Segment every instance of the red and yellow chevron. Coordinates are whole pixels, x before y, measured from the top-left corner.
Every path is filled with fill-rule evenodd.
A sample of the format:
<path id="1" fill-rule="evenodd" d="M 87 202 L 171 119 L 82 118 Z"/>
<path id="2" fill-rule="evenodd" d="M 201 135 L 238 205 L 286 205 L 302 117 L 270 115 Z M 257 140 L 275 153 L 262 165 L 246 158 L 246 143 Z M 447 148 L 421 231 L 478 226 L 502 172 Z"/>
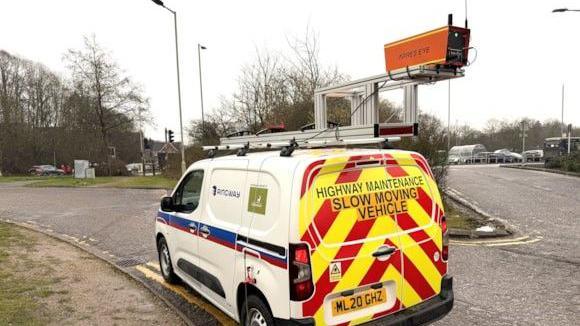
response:
<path id="1" fill-rule="evenodd" d="M 425 159 L 419 154 L 400 151 L 387 154 L 379 153 L 370 155 L 340 156 L 317 161 L 309 165 L 303 177 L 300 205 L 299 230 L 302 241 L 310 244 L 313 280 L 316 288 L 313 296 L 302 304 L 303 317 L 313 317 L 318 325 L 328 324 L 324 312 L 325 298 L 330 294 L 358 288 L 365 285 L 389 281 L 395 282 L 396 302 L 389 310 L 349 321 L 345 324 L 358 324 L 387 315 L 417 304 L 432 297 L 440 292 L 442 276 L 447 273 L 447 264 L 441 260 L 442 236 L 439 222 L 444 213 L 442 204 L 433 175 Z M 355 209 L 334 209 L 334 199 L 341 196 L 320 196 L 320 189 L 334 185 L 364 185 L 367 181 L 397 179 L 407 177 L 420 177 L 423 182 L 412 191 L 413 197 L 405 200 L 404 211 L 363 220 Z M 386 244 L 398 249 L 385 261 L 376 260 L 371 254 L 380 246 Z M 331 262 L 340 262 L 342 276 L 339 281 L 331 282 L 329 268 Z M 378 161 L 382 164 L 356 166 L 357 162 Z"/>

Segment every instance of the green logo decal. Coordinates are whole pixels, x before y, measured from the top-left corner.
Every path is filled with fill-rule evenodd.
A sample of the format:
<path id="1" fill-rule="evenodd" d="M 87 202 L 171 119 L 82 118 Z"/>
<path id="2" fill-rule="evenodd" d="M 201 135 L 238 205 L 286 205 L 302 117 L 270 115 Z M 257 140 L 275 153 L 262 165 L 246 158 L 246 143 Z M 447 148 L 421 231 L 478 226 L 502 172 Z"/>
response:
<path id="1" fill-rule="evenodd" d="M 250 189 L 248 205 L 248 211 L 251 212 L 263 215 L 265 215 L 266 210 L 267 198 L 267 193 L 268 189 L 259 187 L 252 186 Z"/>

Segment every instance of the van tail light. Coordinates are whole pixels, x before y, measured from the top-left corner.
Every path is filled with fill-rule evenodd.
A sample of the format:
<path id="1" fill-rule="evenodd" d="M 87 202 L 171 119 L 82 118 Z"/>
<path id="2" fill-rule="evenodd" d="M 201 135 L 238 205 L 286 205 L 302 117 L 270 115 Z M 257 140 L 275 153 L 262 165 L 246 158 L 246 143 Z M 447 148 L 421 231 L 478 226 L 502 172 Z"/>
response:
<path id="1" fill-rule="evenodd" d="M 448 258 L 449 237 L 449 235 L 447 227 L 446 217 L 442 216 L 441 220 L 442 240 L 442 260 L 446 262 L 447 262 Z"/>
<path id="2" fill-rule="evenodd" d="M 290 299 L 294 301 L 302 301 L 308 299 L 313 292 L 314 288 L 311 271 L 309 247 L 303 243 L 298 244 L 290 244 L 290 263 L 289 270 Z"/>

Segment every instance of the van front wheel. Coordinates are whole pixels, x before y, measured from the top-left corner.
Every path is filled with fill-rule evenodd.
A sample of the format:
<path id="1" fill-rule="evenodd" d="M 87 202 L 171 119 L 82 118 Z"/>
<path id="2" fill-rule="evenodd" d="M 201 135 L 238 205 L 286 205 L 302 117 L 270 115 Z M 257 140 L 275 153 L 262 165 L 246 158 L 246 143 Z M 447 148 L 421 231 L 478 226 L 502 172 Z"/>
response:
<path id="1" fill-rule="evenodd" d="M 241 315 L 242 325 L 247 326 L 269 326 L 274 325 L 273 317 L 269 309 L 263 301 L 258 297 L 254 295 L 250 295 L 247 299 L 247 307 L 245 303 L 242 307 Z"/>
<path id="2" fill-rule="evenodd" d="M 178 282 L 178 276 L 174 272 L 172 265 L 168 246 L 166 241 L 164 237 L 161 237 L 158 242 L 158 253 L 160 265 L 160 270 L 163 277 L 165 281 L 171 284 L 174 284 Z"/>

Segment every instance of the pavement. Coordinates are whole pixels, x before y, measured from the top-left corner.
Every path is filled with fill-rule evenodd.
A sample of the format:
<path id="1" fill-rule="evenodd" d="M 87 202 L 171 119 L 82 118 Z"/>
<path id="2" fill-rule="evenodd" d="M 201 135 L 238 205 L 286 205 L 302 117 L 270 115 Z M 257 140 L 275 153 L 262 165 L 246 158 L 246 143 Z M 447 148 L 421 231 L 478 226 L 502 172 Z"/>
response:
<path id="1" fill-rule="evenodd" d="M 448 185 L 455 192 L 472 202 L 491 215 L 504 219 L 514 227 L 516 233 L 513 237 L 484 241 L 452 241 L 450 251 L 450 273 L 454 275 L 455 306 L 450 314 L 436 325 L 520 325 L 575 324 L 580 314 L 580 221 L 580 178 L 534 171 L 501 168 L 496 165 L 460 166 L 450 168 Z M 112 262 L 128 270 L 136 277 L 158 292 L 194 324 L 232 324 L 231 320 L 185 286 L 169 286 L 160 279 L 153 233 L 155 212 L 165 191 L 92 188 L 26 188 L 23 183 L 0 184 L 0 218 L 22 223 L 60 236 L 98 252 Z"/>

